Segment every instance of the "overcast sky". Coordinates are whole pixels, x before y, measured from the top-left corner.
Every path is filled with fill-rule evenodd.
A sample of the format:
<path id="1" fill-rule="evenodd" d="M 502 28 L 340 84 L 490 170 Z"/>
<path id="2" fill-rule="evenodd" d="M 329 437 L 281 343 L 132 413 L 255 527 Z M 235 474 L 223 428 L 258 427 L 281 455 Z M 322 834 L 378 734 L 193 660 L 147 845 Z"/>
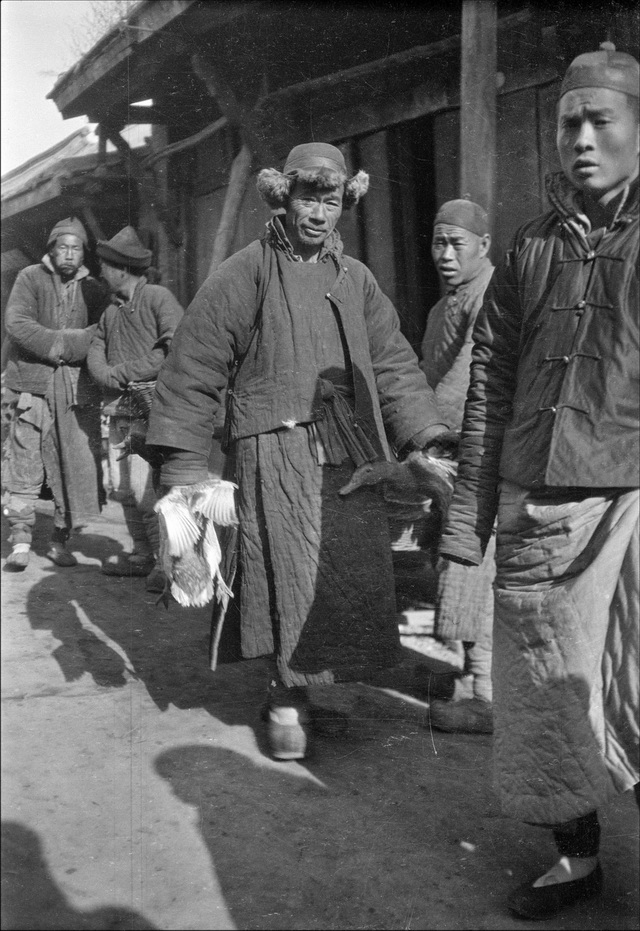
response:
<path id="1" fill-rule="evenodd" d="M 85 117 L 63 120 L 53 101 L 45 99 L 58 78 L 76 60 L 71 45 L 71 33 L 90 8 L 90 0 L 3 0 L 0 4 L 1 30 L 2 117 L 1 122 L 1 171 L 3 175 L 66 137 L 87 122 Z"/>

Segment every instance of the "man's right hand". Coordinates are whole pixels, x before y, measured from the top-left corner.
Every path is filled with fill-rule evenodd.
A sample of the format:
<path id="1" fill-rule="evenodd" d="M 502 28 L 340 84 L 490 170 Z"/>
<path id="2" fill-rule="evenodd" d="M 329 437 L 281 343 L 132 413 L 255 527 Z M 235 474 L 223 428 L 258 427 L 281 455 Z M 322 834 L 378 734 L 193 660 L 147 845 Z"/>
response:
<path id="1" fill-rule="evenodd" d="M 460 432 L 453 430 L 448 430 L 432 438 L 424 449 L 424 452 L 436 458 L 452 459 L 453 460 L 457 459 L 460 440 Z"/>

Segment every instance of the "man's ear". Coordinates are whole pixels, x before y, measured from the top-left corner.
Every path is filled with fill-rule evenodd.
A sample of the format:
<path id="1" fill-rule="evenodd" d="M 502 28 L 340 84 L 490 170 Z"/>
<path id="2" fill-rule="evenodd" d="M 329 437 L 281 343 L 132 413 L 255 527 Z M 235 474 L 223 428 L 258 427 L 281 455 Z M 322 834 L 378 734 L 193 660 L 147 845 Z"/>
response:
<path id="1" fill-rule="evenodd" d="M 481 256 L 484 258 L 488 253 L 490 249 L 491 243 L 491 238 L 490 234 L 485 234 L 481 239 Z"/>

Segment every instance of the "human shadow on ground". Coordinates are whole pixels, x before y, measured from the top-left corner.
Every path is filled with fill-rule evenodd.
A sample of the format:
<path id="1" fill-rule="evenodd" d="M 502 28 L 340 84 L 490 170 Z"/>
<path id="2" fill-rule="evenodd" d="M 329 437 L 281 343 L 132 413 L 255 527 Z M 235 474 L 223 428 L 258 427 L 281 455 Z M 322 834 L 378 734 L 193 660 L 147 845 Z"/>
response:
<path id="1" fill-rule="evenodd" d="M 52 877 L 45 859 L 39 838 L 33 830 L 13 821 L 4 821 L 1 827 L 2 852 L 1 861 L 2 893 L 2 928 L 8 931 L 35 929 L 50 931 L 57 929 L 68 929 L 72 931 L 152 931 L 156 926 L 139 914 L 128 909 L 115 906 L 107 906 L 89 911 L 81 911 L 72 907 Z"/>
<path id="2" fill-rule="evenodd" d="M 51 651 L 67 682 L 77 682 L 88 672 L 98 687 L 122 689 L 131 679 L 141 680 L 160 711 L 172 706 L 187 709 L 200 707 L 227 725 L 247 725 L 254 729 L 260 748 L 266 752 L 260 712 L 266 700 L 271 669 L 269 658 L 239 662 L 237 601 L 232 601 L 221 646 L 222 661 L 215 673 L 210 670 L 208 660 L 211 606 L 199 609 L 183 608 L 171 600 L 168 609 L 158 602 L 158 594 L 146 593 L 144 578 L 114 578 L 101 575 L 99 565 L 83 563 L 69 570 L 47 565 L 36 583 L 27 588 L 29 568 L 17 578 L 25 593 L 27 614 L 33 630 L 49 631 L 58 642 Z M 447 673 L 451 667 L 405 649 L 401 665 L 382 671 L 371 684 L 381 688 L 397 689 L 423 699 L 427 692 L 424 673 L 420 684 L 414 677 L 415 669 Z M 105 534 L 84 531 L 74 536 L 74 546 L 88 558 L 103 559 L 107 551 L 123 551 L 120 543 L 109 535 L 109 524 L 105 521 Z M 39 513 L 34 538 L 34 551 L 41 552 L 50 536 L 53 516 Z M 2 547 L 8 552 L 5 532 Z M 376 714 L 384 716 L 384 710 L 378 706 Z"/>
<path id="3" fill-rule="evenodd" d="M 100 572 L 99 566 L 81 562 L 77 567 L 63 568 L 47 562 L 39 581 L 29 587 L 29 580 L 33 572 L 33 561 L 26 570 L 18 575 L 14 573 L 18 593 L 26 588 L 26 605 L 29 621 L 33 630 L 49 630 L 60 644 L 51 651 L 67 682 L 78 681 L 87 670 L 92 674 L 96 684 L 102 686 L 121 687 L 126 684 L 126 657 L 102 633 L 102 623 L 91 619 L 110 614 L 115 606 L 104 603 L 96 586 L 96 574 Z M 89 533 L 76 533 L 72 549 L 86 557 L 100 560 L 105 551 L 121 551 L 122 547 L 116 540 L 104 535 Z M 38 513 L 32 548 L 36 554 L 44 552 L 53 527 L 52 518 Z M 9 611 L 12 604 L 11 580 L 7 579 L 4 584 L 3 605 Z M 6 540 L 6 528 L 4 520 L 2 551 L 3 557 L 11 550 Z"/>
<path id="4" fill-rule="evenodd" d="M 485 887 L 476 870 L 460 871 L 460 848 L 456 841 L 457 824 L 447 820 L 459 799 L 452 786 L 447 801 L 428 808 L 424 778 L 410 793 L 404 791 L 413 773 L 374 762 L 370 753 L 355 759 L 352 750 L 326 751 L 320 764 L 261 765 L 230 750 L 192 745 L 166 751 L 156 759 L 156 768 L 181 801 L 196 808 L 195 818 L 211 856 L 212 866 L 235 925 L 242 929 L 337 928 L 477 927 L 467 923 L 456 924 L 456 914 L 467 919 Z M 491 876 L 497 892 L 506 889 L 505 877 Z"/>
<path id="5" fill-rule="evenodd" d="M 193 744 L 172 748 L 156 757 L 155 768 L 180 800 L 192 807 L 228 909 L 237 927 L 245 929 L 330 928 L 483 928 L 512 929 L 514 919 L 504 905 L 509 892 L 530 873 L 540 875 L 555 856 L 550 832 L 523 825 L 500 814 L 490 786 L 491 754 L 489 741 L 471 742 L 461 736 L 449 735 L 439 757 L 427 752 L 427 738 L 401 743 L 388 740 L 364 753 L 327 740 L 318 756 L 301 764 L 259 762 L 228 749 Z M 603 897 L 579 905 L 560 916 L 552 927 L 575 931 L 638 927 L 631 890 L 637 882 L 614 833 L 602 846 L 608 881 Z M 622 825 L 634 804 L 631 797 L 615 802 L 612 827 Z M 519 921 L 518 927 L 533 928 L 538 923 Z"/>
<path id="6" fill-rule="evenodd" d="M 47 565 L 36 582 L 25 591 L 27 616 L 33 630 L 48 630 L 59 643 L 52 652 L 67 682 L 75 682 L 88 672 L 99 687 L 122 688 L 132 678 L 141 680 L 158 708 L 165 711 L 171 704 L 179 708 L 202 707 L 227 724 L 246 724 L 260 728 L 259 712 L 266 699 L 271 666 L 268 659 L 239 661 L 237 632 L 239 621 L 236 603 L 232 602 L 221 646 L 222 662 L 216 672 L 210 671 L 208 659 L 211 608 L 182 608 L 172 600 L 167 610 L 158 600 L 158 595 L 145 592 L 145 578 L 114 578 L 101 575 L 99 566 L 83 563 L 69 570 Z M 414 665 L 437 662 L 405 650 L 402 666 L 381 673 L 375 685 L 410 689 Z M 122 550 L 122 546 L 108 535 L 83 532 L 77 536 L 80 552 L 99 561 L 107 550 Z M 36 552 L 46 545 L 52 527 L 51 517 L 39 515 L 34 538 Z M 31 566 L 16 581 L 21 585 L 27 583 Z"/>

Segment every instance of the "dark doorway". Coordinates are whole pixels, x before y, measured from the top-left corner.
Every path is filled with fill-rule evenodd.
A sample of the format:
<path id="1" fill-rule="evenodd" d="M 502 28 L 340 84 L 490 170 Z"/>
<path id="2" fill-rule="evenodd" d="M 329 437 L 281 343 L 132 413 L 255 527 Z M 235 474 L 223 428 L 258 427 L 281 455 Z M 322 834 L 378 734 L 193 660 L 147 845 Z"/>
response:
<path id="1" fill-rule="evenodd" d="M 389 160 L 392 188 L 396 193 L 393 199 L 393 242 L 398 279 L 398 301 L 403 332 L 418 354 L 424 332 L 428 311 L 440 297 L 439 279 L 431 258 L 430 249 L 433 219 L 437 210 L 434 132 L 434 116 L 429 115 L 394 127 L 388 133 Z"/>

